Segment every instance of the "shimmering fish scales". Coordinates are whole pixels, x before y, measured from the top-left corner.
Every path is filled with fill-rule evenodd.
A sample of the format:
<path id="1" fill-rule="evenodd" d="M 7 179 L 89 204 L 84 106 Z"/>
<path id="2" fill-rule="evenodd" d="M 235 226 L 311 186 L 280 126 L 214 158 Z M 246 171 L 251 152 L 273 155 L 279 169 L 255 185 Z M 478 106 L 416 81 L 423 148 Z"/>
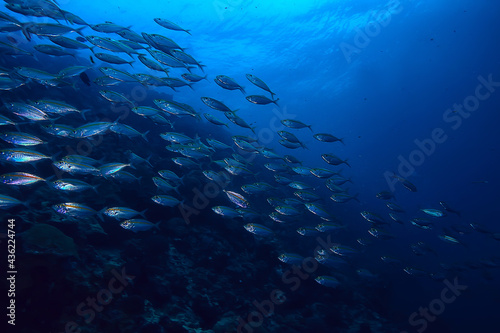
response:
<path id="1" fill-rule="evenodd" d="M 48 55 L 57 56 L 71 56 L 75 58 L 76 58 L 75 54 L 72 52 L 67 51 L 63 48 L 58 46 L 52 45 L 42 44 L 38 44 L 33 47 L 37 50 L 37 51 Z"/>
<path id="2" fill-rule="evenodd" d="M 340 285 L 340 283 L 335 277 L 331 276 L 319 276 L 315 278 L 315 280 L 316 282 L 324 286 L 331 288 L 335 288 Z"/>
<path id="3" fill-rule="evenodd" d="M 386 224 L 386 223 L 382 217 L 374 213 L 372 213 L 367 211 L 363 211 L 360 213 L 364 219 L 371 223 L 378 224 Z"/>
<path id="4" fill-rule="evenodd" d="M 142 219 L 130 219 L 123 221 L 120 225 L 121 227 L 125 229 L 130 230 L 136 233 L 136 232 L 143 231 L 147 231 L 153 228 L 159 229 L 159 224 L 162 222 L 159 222 L 155 224 L 149 221 Z"/>
<path id="5" fill-rule="evenodd" d="M 312 213 L 318 216 L 324 220 L 329 221 L 333 220 L 335 218 L 331 214 L 327 212 L 323 206 L 316 203 L 305 203 L 306 208 Z"/>
<path id="6" fill-rule="evenodd" d="M 240 213 L 235 209 L 230 207 L 224 206 L 216 206 L 211 209 L 217 214 L 227 218 L 235 218 L 240 216 Z"/>
<path id="7" fill-rule="evenodd" d="M 250 223 L 245 225 L 244 226 L 245 230 L 246 230 L 256 235 L 261 236 L 270 236 L 274 234 L 274 232 L 269 228 L 265 226 L 258 224 L 254 223 Z"/>
<path id="8" fill-rule="evenodd" d="M 85 205 L 78 203 L 66 202 L 68 203 L 64 203 L 53 205 L 52 207 L 57 213 L 71 217 L 76 218 L 86 218 L 97 214 L 97 211 Z"/>
<path id="9" fill-rule="evenodd" d="M 23 172 L 11 172 L 13 173 L 8 173 L 0 175 L 0 181 L 5 184 L 8 185 L 29 185 L 40 181 L 44 181 L 46 180 L 42 178 L 35 175 Z"/>
<path id="10" fill-rule="evenodd" d="M 421 211 L 430 216 L 435 217 L 443 217 L 447 215 L 443 212 L 437 209 L 420 209 Z"/>
<path id="11" fill-rule="evenodd" d="M 191 82 L 198 82 L 204 79 L 207 80 L 207 75 L 203 76 L 204 77 L 194 74 L 189 73 L 185 73 L 180 76 L 185 80 Z"/>
<path id="12" fill-rule="evenodd" d="M 156 195 L 151 198 L 153 202 L 154 202 L 163 206 L 172 207 L 176 206 L 182 203 L 181 202 L 181 201 L 174 197 L 167 195 Z"/>
<path id="13" fill-rule="evenodd" d="M 249 202 L 240 194 L 235 192 L 223 190 L 224 194 L 225 192 L 227 196 L 230 200 L 232 202 L 238 206 L 242 208 L 248 208 L 249 204 Z"/>
<path id="14" fill-rule="evenodd" d="M 278 258 L 279 260 L 285 263 L 292 265 L 301 265 L 305 258 L 304 257 L 297 254 L 291 253 L 283 253 L 278 256 Z"/>
<path id="15" fill-rule="evenodd" d="M 65 172 L 67 172 L 73 175 L 78 174 L 86 174 L 101 175 L 101 172 L 97 168 L 90 164 L 84 163 L 79 163 L 70 161 L 66 161 L 62 160 L 53 163 L 55 167 Z"/>
<path id="16" fill-rule="evenodd" d="M 323 142 L 335 142 L 339 141 L 343 143 L 345 145 L 342 138 L 338 138 L 330 134 L 326 133 L 318 133 L 313 135 L 313 137 L 317 140 Z"/>
<path id="17" fill-rule="evenodd" d="M 336 155 L 330 154 L 322 154 L 321 156 L 324 161 L 329 164 L 334 165 L 339 165 L 344 163 L 345 164 L 350 167 L 349 163 L 347 162 L 347 158 L 346 160 L 342 160 L 338 157 Z"/>
<path id="18" fill-rule="evenodd" d="M 58 190 L 74 192 L 80 192 L 89 189 L 93 189 L 97 194 L 97 190 L 98 184 L 97 186 L 93 186 L 83 181 L 75 179 L 58 179 L 52 183 L 52 186 Z"/>
<path id="19" fill-rule="evenodd" d="M 30 149 L 24 148 L 9 148 L 0 150 L 0 160 L 3 160 L 7 162 L 20 163 L 29 163 L 38 161 L 44 159 L 50 159 L 52 158 L 36 151 Z"/>
<path id="20" fill-rule="evenodd" d="M 358 194 L 352 195 L 347 194 L 343 193 L 335 193 L 329 198 L 335 202 L 340 203 L 345 203 L 351 200 L 354 200 L 360 202 L 360 201 L 358 198 Z"/>
<path id="21" fill-rule="evenodd" d="M 239 90 L 244 94 L 246 94 L 244 87 L 240 86 L 235 80 L 227 76 L 223 75 L 217 75 L 214 81 L 221 87 L 228 90 Z"/>
<path id="22" fill-rule="evenodd" d="M 140 214 L 143 218 L 147 209 L 141 212 L 139 212 L 133 209 L 126 207 L 111 207 L 113 208 L 108 208 L 104 211 L 104 215 L 118 220 L 121 219 L 130 219 Z"/>
<path id="23" fill-rule="evenodd" d="M 191 35 L 190 30 L 187 30 L 182 28 L 176 24 L 172 22 L 162 18 L 154 18 L 154 21 L 161 26 L 167 29 L 173 30 L 176 31 L 183 31 Z"/>
<path id="24" fill-rule="evenodd" d="M 338 255 L 343 256 L 348 256 L 359 253 L 359 250 L 355 249 L 351 247 L 339 244 L 336 244 L 330 248 L 331 251 Z"/>
<path id="25" fill-rule="evenodd" d="M 275 99 L 277 100 L 272 100 L 265 96 L 261 95 L 249 95 L 251 96 L 246 96 L 246 99 L 250 102 L 254 104 L 262 105 L 266 105 L 272 103 L 273 103 L 278 106 L 279 106 L 277 102 L 279 101 L 279 98 Z"/>
<path id="26" fill-rule="evenodd" d="M 115 55 L 103 53 L 94 53 L 95 57 L 102 61 L 109 63 L 116 64 L 128 64 L 133 67 L 133 65 L 132 65 L 134 61 L 127 61 Z"/>
<path id="27" fill-rule="evenodd" d="M 202 102 L 206 105 L 213 109 L 224 112 L 237 112 L 235 111 L 237 110 L 233 111 L 230 109 L 223 103 L 222 102 L 212 98 L 208 97 L 201 97 Z"/>
<path id="28" fill-rule="evenodd" d="M 299 235 L 309 237 L 318 235 L 319 231 L 315 228 L 313 227 L 300 227 L 296 230 Z"/>
<path id="29" fill-rule="evenodd" d="M 301 122 L 301 121 L 290 119 L 285 119 L 280 122 L 285 126 L 291 128 L 297 129 L 308 128 L 312 131 L 311 125 L 307 125 Z"/>
<path id="30" fill-rule="evenodd" d="M 2 210 L 8 209 L 15 206 L 22 204 L 27 206 L 27 204 L 22 202 L 17 199 L 6 195 L 1 195 L 0 193 L 0 209 L 4 209 Z"/>
<path id="31" fill-rule="evenodd" d="M 42 144 L 44 143 L 41 139 L 33 135 L 27 133 L 19 132 L 2 132 L 4 133 L 0 133 L 0 138 L 5 141 L 15 145 L 26 146 L 32 146 Z"/>
<path id="32" fill-rule="evenodd" d="M 107 131 L 112 124 L 113 123 L 107 122 L 91 122 L 93 123 L 88 123 L 79 127 L 74 130 L 74 136 L 77 138 L 84 138 L 96 135 L 102 134 Z"/>
<path id="33" fill-rule="evenodd" d="M 258 87 L 270 93 L 272 99 L 274 95 L 275 95 L 267 85 L 266 83 L 259 78 L 254 75 L 250 74 L 246 74 L 246 78 L 252 83 Z"/>

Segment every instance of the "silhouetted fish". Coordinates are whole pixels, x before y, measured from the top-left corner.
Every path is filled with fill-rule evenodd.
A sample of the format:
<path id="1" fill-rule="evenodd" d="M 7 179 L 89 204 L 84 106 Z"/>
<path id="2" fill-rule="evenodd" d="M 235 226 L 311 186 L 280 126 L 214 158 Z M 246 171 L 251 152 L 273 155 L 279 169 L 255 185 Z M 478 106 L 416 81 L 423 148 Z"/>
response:
<path id="1" fill-rule="evenodd" d="M 18 44 L 18 42 L 15 38 L 11 36 L 7 36 L 7 40 L 14 44 Z"/>
<path id="2" fill-rule="evenodd" d="M 88 86 L 90 86 L 90 80 L 87 74 L 83 72 L 79 76 L 82 81 Z"/>

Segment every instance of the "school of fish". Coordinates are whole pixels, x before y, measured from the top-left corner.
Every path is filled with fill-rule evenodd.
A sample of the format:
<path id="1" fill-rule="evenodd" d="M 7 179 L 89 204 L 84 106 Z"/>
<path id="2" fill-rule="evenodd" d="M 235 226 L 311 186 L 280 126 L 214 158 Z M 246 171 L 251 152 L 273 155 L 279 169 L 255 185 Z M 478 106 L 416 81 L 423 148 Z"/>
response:
<path id="1" fill-rule="evenodd" d="M 243 83 L 223 74 L 211 75 L 204 73 L 210 70 L 172 39 L 178 34 L 193 33 L 164 18 L 153 18 L 158 30 L 141 32 L 109 22 L 90 24 L 75 14 L 63 10 L 52 0 L 5 0 L 5 10 L 0 11 L 0 51 L 3 65 L 0 69 L 1 110 L 0 118 L 1 134 L 0 162 L 12 170 L 1 174 L 0 208 L 7 211 L 24 205 L 23 209 L 45 209 L 31 200 L 30 192 L 48 185 L 52 214 L 69 223 L 79 223 L 97 217 L 102 224 L 116 222 L 133 236 L 138 232 L 161 232 L 161 220 L 148 220 L 148 209 L 154 205 L 162 206 L 168 216 L 181 216 L 191 209 L 192 193 L 184 181 L 195 176 L 202 184 L 218 184 L 217 201 L 226 200 L 226 205 L 213 205 L 201 213 L 220 217 L 222 223 L 241 223 L 241 232 L 251 232 L 257 239 L 277 240 L 285 234 L 296 233 L 298 237 L 316 237 L 331 233 L 336 241 L 355 224 L 367 230 L 354 244 L 337 243 L 314 254 L 314 259 L 331 273 L 314 277 L 316 282 L 326 287 L 337 288 L 343 281 L 342 267 L 380 243 L 396 238 L 400 224 L 436 233 L 436 237 L 453 246 L 467 246 L 467 234 L 479 233 L 500 241 L 500 230 L 491 230 L 476 223 L 453 223 L 443 227 L 441 220 L 461 218 L 460 213 L 443 201 L 422 209 L 410 219 L 391 191 L 382 191 L 376 194 L 386 210 L 383 216 L 372 211 L 380 208 L 364 207 L 357 194 L 351 194 L 346 186 L 352 179 L 343 175 L 351 165 L 333 152 L 338 145 L 347 145 L 349 141 L 329 133 L 313 133 L 313 125 L 296 119 L 281 119 L 282 129 L 276 132 L 282 150 L 270 149 L 260 144 L 251 120 L 238 115 L 238 105 L 227 106 L 224 101 L 208 96 L 197 96 L 206 107 L 200 112 L 190 105 L 176 101 L 186 88 L 196 93 L 197 82 L 211 79 L 221 89 L 244 95 L 241 101 L 263 113 L 279 106 L 277 95 L 258 75 L 241 73 L 251 84 L 244 88 Z M 486 257 L 475 263 L 441 264 L 441 270 L 429 272 L 401 260 L 396 251 L 381 256 L 380 260 L 410 275 L 442 280 L 451 272 L 480 267 L 498 267 L 500 263 L 493 257 Z M 117 195 L 133 186 L 145 190 L 150 202 L 130 202 L 124 193 L 121 206 L 92 205 L 82 200 L 82 193 L 88 193 L 86 198 L 104 196 L 111 183 Z M 329 150 L 318 155 L 325 163 L 309 166 L 291 153 L 297 149 L 312 149 L 296 136 L 306 133 L 319 148 Z M 69 153 L 60 147 L 77 145 L 85 140 L 102 140 L 110 154 Z M 118 88 L 136 83 L 157 93 L 160 98 L 138 102 Z M 346 223 L 334 215 L 339 204 L 345 204 L 360 212 L 359 220 Z M 408 246 L 415 255 L 437 260 L 437 252 L 423 241 Z M 300 265 L 306 259 L 292 248 L 275 258 L 287 265 Z M 406 190 L 416 193 L 417 187 L 408 180 L 395 174 L 394 179 Z M 356 274 L 363 278 L 376 278 L 378 274 L 363 267 L 355 267 Z M 57 72 L 46 69 L 58 66 L 58 59 L 74 59 L 74 65 L 60 68 Z M 74 104 L 74 95 L 89 94 L 83 88 L 91 86 L 99 90 Z M 132 113 L 125 120 L 108 110 L 119 107 Z M 232 126 L 223 117 L 249 135 L 230 135 Z M 202 126 L 215 135 L 199 137 L 195 131 Z M 191 124 L 191 136 L 179 130 L 186 122 Z M 52 23 L 38 23 L 29 20 L 34 17 L 51 19 Z M 43 92 L 46 98 L 29 97 L 34 90 Z M 133 127 L 146 122 L 149 130 L 140 131 Z M 22 43 L 10 36 L 20 32 L 25 39 Z M 20 61 L 33 64 L 29 66 L 11 65 Z M 51 59 L 49 64 L 37 60 L 47 56 Z M 93 80 L 88 79 L 91 72 L 101 74 Z M 224 134 L 231 140 L 216 140 Z M 247 94 L 249 86 L 258 93 Z M 95 100 L 103 110 L 96 110 Z M 135 68 L 146 69 L 139 73 Z"/>

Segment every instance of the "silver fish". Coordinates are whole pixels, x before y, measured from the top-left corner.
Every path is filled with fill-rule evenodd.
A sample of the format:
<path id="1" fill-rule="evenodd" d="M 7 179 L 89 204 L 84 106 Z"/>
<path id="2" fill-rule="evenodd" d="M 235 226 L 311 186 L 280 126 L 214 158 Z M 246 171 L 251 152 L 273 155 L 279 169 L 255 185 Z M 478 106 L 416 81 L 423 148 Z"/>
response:
<path id="1" fill-rule="evenodd" d="M 0 133 L 0 139 L 15 145 L 26 146 L 32 146 L 42 144 L 44 143 L 44 141 L 37 137 L 33 135 L 27 133 L 19 132 L 2 132 L 4 133 Z"/>
<path id="2" fill-rule="evenodd" d="M 42 178 L 35 175 L 23 172 L 14 172 L 12 173 L 3 174 L 0 176 L 0 180 L 3 184 L 10 185 L 29 185 L 40 181 L 44 181 L 46 180 Z"/>
<path id="3" fill-rule="evenodd" d="M 261 95 L 250 95 L 245 98 L 250 102 L 254 104 L 262 105 L 266 105 L 272 103 L 273 103 L 278 106 L 279 106 L 277 102 L 279 101 L 279 98 L 278 98 L 274 100 L 268 98 L 268 97 Z"/>
<path id="4" fill-rule="evenodd" d="M 154 21 L 161 26 L 167 29 L 177 31 L 183 31 L 191 35 L 190 30 L 187 30 L 182 28 L 176 24 L 170 21 L 160 18 L 154 18 Z"/>
<path id="5" fill-rule="evenodd" d="M 258 87 L 270 93 L 272 99 L 274 95 L 275 95 L 267 85 L 266 83 L 254 75 L 250 74 L 246 74 L 246 78 L 252 83 Z"/>

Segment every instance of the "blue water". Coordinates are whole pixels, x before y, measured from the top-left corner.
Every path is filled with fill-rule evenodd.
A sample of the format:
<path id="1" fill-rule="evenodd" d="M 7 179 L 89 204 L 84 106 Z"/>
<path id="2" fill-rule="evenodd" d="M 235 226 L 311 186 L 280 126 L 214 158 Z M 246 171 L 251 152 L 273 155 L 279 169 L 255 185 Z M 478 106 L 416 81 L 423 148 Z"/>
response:
<path id="1" fill-rule="evenodd" d="M 314 256 L 315 239 L 300 237 L 294 229 L 322 222 L 307 211 L 289 228 L 264 218 L 259 222 L 275 230 L 275 240 L 267 241 L 247 233 L 239 220 L 229 222 L 214 215 L 209 207 L 231 204 L 222 192 L 191 221 L 192 235 L 216 233 L 215 239 L 239 241 L 242 247 L 219 245 L 234 258 L 246 251 L 252 254 L 257 274 L 234 273 L 219 267 L 207 270 L 225 278 L 243 281 L 224 292 L 240 302 L 224 300 L 214 315 L 214 324 L 229 310 L 247 320 L 253 299 L 264 300 L 274 288 L 282 289 L 291 303 L 276 306 L 276 313 L 255 328 L 255 332 L 495 332 L 499 293 L 499 241 L 470 227 L 474 222 L 500 234 L 498 199 L 498 107 L 500 103 L 500 52 L 497 39 L 499 4 L 494 1 L 292 1 L 168 1 L 160 3 L 152 1 L 59 1 L 59 6 L 93 24 L 109 21 L 142 32 L 162 34 L 172 39 L 205 66 L 206 79 L 192 85 L 194 89 L 147 88 L 126 84 L 108 88 L 132 97 L 138 105 L 154 106 L 152 99 L 173 96 L 175 101 L 189 104 L 200 114 L 208 112 L 227 122 L 223 114 L 206 107 L 199 98 L 206 95 L 222 101 L 255 128 L 255 134 L 261 145 L 298 158 L 306 166 L 340 170 L 354 182 L 348 186 L 350 195 L 358 193 L 360 202 L 333 203 L 322 179 L 293 178 L 313 183 L 329 211 L 347 226 L 345 230 L 331 234 L 333 241 L 363 250 L 351 259 L 347 268 L 330 270 L 322 268 L 310 275 L 336 275 L 345 281 L 340 288 L 327 288 L 307 279 L 295 293 L 280 275 L 289 268 L 274 257 L 285 251 L 307 256 Z M 123 151 L 129 149 L 144 157 L 153 152 L 154 171 L 167 167 L 180 174 L 189 172 L 164 162 L 175 155 L 164 152 L 165 142 L 157 135 L 171 129 L 128 115 L 121 119 L 141 132 L 151 131 L 149 144 L 108 135 L 91 156 L 106 162 L 124 161 Z M 77 91 L 34 86 L 28 90 L 2 91 L 2 100 L 31 100 L 49 97 L 92 108 L 90 120 L 106 119 L 113 122 L 119 114 L 97 92 L 104 88 L 76 81 Z M 181 216 L 177 209 L 159 210 L 148 197 L 157 194 L 150 180 L 153 174 L 140 169 L 145 179 L 141 185 L 116 194 L 120 187 L 101 186 L 98 198 L 82 197 L 96 208 L 122 205 L 150 209 L 148 219 L 162 220 Z M 103 65 L 135 73 L 161 74 L 148 70 L 135 57 L 134 67 L 89 62 L 90 51 L 78 51 L 78 58 L 54 58 L 39 53 L 36 58 L 2 56 L 2 67 L 26 66 L 40 68 L 51 73 L 75 64 L 93 66 L 87 73 L 92 80 L 102 74 L 97 69 Z M 325 319 L 315 322 L 314 303 L 337 309 L 339 302 L 353 309 L 361 305 L 381 314 L 388 326 L 384 329 L 347 329 Z M 409 265 L 431 273 L 442 273 L 451 283 L 456 279 L 468 288 L 425 326 L 408 321 L 414 312 L 440 298 L 447 284 L 425 277 L 411 276 L 401 269 Z M 401 215 L 404 225 L 392 223 L 387 229 L 396 237 L 390 240 L 375 239 L 366 232 L 372 226 L 359 215 L 362 210 L 377 213 L 390 221 L 385 203 L 374 195 L 389 189 L 406 212 Z M 251 131 L 229 123 L 229 129 L 221 129 L 203 120 L 176 118 L 175 131 L 205 139 L 210 135 L 230 145 L 232 135 L 252 135 Z M 213 82 L 215 75 L 226 74 L 245 87 L 246 95 L 258 94 L 270 96 L 244 78 L 248 72 L 264 80 L 276 95 L 279 106 L 249 104 L 240 91 L 224 90 Z M 434 219 L 434 229 L 424 231 L 410 224 L 412 217 L 425 217 L 420 208 L 441 209 L 440 200 L 461 212 L 461 216 L 451 213 L 441 219 Z M 295 119 L 311 125 L 314 133 L 330 133 L 344 140 L 345 144 L 317 142 L 309 129 L 289 130 L 279 123 L 283 119 Z M 181 188 L 182 199 L 193 206 L 195 195 L 191 188 L 200 188 L 206 181 L 201 174 L 188 173 L 192 183 Z M 279 145 L 278 130 L 292 131 L 308 148 L 291 150 Z M 271 160 L 252 156 L 255 179 L 275 184 L 272 173 L 262 166 Z M 108 233 L 117 233 L 116 247 L 134 238 L 145 240 L 147 236 L 104 227 Z M 163 17 L 189 30 L 191 34 L 166 30 L 152 20 L 156 17 Z M 334 153 L 351 164 L 331 167 L 320 158 L 323 153 Z M 27 43 L 21 32 L 8 33 L 25 49 L 49 40 L 36 38 Z M 408 245 L 424 241 L 434 252 L 416 257 Z M 418 190 L 412 193 L 391 177 L 393 172 L 415 184 Z M 255 209 L 266 215 L 272 211 L 262 197 L 255 199 Z M 256 180 L 236 177 L 227 189 L 235 191 L 242 185 Z M 400 267 L 392 267 L 379 259 L 385 254 L 403 261 Z M 478 88 L 484 99 L 460 113 L 457 104 L 478 101 Z M 62 331 L 60 323 L 75 315 L 63 312 L 51 329 Z M 464 245 L 445 243 L 437 237 L 445 234 L 459 239 Z M 363 280 L 354 270 L 366 268 L 377 277 Z M 45 18 L 26 17 L 10 13 L 21 21 L 55 22 Z M 21 194 L 4 193 L 29 201 L 31 190 L 22 189 Z M 153 230 L 181 248 L 179 241 L 161 231 Z M 287 314 L 308 325 L 292 327 Z M 148 282 L 140 281 L 133 294 L 141 294 Z M 364 248 L 355 241 L 362 237 L 373 243 Z M 50 165 L 39 169 L 45 178 L 52 173 Z M 283 187 L 279 193 L 285 197 L 293 196 L 292 191 Z M 171 77 L 179 77 L 185 70 L 171 69 Z M 83 34 L 105 36 L 86 27 Z M 488 267 L 480 260 L 489 258 L 497 267 Z M 75 127 L 83 124 L 81 119 L 71 118 Z M 457 265 L 446 272 L 440 264 Z M 9 167 L 9 172 L 34 170 Z M 452 226 L 460 226 L 466 233 L 460 234 Z M 193 295 L 186 294 L 178 297 L 189 300 Z M 221 224 L 234 223 L 223 229 Z"/>

